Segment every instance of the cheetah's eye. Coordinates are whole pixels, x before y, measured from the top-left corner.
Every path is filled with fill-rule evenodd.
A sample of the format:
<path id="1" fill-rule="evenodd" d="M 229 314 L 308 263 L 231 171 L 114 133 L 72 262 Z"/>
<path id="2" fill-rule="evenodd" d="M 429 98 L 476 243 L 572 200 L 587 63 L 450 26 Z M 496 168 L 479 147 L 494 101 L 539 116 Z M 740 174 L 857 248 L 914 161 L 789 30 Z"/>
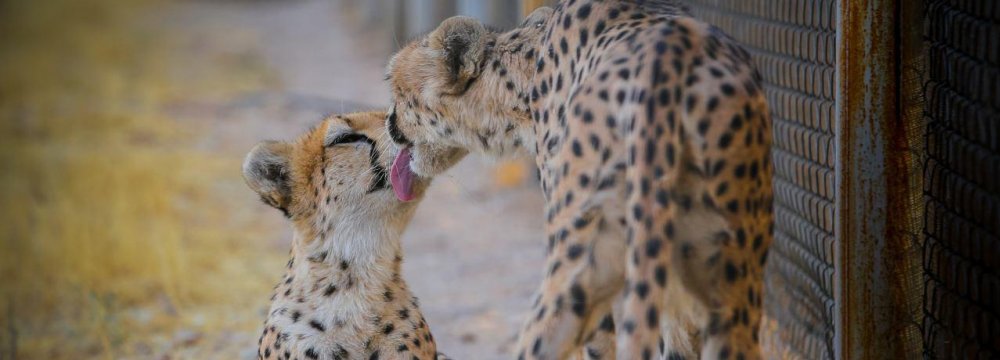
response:
<path id="1" fill-rule="evenodd" d="M 368 137 L 362 134 L 356 133 L 345 133 L 335 137 L 326 144 L 327 147 L 339 145 L 348 144 L 359 142 L 364 142 L 373 143 L 373 141 Z"/>

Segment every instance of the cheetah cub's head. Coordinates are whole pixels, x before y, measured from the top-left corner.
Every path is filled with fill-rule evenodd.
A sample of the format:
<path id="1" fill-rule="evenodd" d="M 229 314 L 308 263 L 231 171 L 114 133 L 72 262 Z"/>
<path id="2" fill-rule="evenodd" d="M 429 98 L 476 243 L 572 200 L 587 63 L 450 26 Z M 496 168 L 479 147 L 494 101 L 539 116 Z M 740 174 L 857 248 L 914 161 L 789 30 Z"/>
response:
<path id="1" fill-rule="evenodd" d="M 365 225 L 402 229 L 415 206 L 397 200 L 390 189 L 388 168 L 398 154 L 398 150 L 385 133 L 384 126 L 385 112 L 369 112 L 330 117 L 292 142 L 265 141 L 259 144 L 247 155 L 243 165 L 243 176 L 249 187 L 260 195 L 264 202 L 280 210 L 294 222 L 297 231 L 307 233 L 333 228 L 338 224 Z M 430 180 L 414 179 L 412 185 L 414 198 L 420 197 Z"/>
<path id="2" fill-rule="evenodd" d="M 393 104 L 386 121 L 388 131 L 394 141 L 404 149 L 400 159 L 408 162 L 394 165 L 393 173 L 405 176 L 434 176 L 444 171 L 467 151 L 499 156 L 519 151 L 525 144 L 533 144 L 532 124 L 528 106 L 530 84 L 534 74 L 538 46 L 544 26 L 551 16 L 553 9 L 543 8 L 536 11 L 516 29 L 503 33 L 490 30 L 477 20 L 460 16 L 447 19 L 432 33 L 407 45 L 390 60 L 387 73 L 393 97 Z M 393 176 L 393 184 L 402 199 L 407 195 L 406 183 Z"/>

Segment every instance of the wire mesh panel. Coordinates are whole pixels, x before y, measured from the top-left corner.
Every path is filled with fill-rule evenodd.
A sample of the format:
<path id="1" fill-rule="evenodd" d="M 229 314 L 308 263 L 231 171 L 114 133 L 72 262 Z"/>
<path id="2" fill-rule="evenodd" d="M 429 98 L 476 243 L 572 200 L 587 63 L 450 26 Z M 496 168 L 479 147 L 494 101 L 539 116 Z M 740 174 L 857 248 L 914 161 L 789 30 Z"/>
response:
<path id="1" fill-rule="evenodd" d="M 927 0 L 927 82 L 925 86 L 927 127 L 924 193 L 926 202 L 924 257 L 924 330 L 925 352 L 928 358 L 983 359 L 1000 359 L 1000 220 L 1000 2 L 975 0 Z"/>
<path id="2" fill-rule="evenodd" d="M 833 358 L 834 313 L 833 286 L 834 279 L 835 179 L 835 134 L 836 28 L 837 0 L 688 0 L 687 4 L 695 16 L 722 29 L 742 43 L 751 53 L 766 82 L 765 87 L 772 114 L 774 133 L 773 157 L 776 223 L 775 240 L 769 255 L 766 270 L 765 324 L 762 337 L 771 358 L 779 356 L 812 359 Z"/>

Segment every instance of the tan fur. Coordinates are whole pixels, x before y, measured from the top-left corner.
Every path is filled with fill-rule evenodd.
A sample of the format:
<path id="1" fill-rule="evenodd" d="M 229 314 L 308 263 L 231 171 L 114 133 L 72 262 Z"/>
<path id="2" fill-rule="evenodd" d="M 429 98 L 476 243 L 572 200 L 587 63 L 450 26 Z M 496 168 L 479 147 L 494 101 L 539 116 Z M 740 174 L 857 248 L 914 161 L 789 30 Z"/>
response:
<path id="1" fill-rule="evenodd" d="M 440 359 L 433 338 L 413 296 L 400 275 L 401 253 L 399 239 L 418 201 L 404 203 L 397 200 L 384 176 L 397 152 L 382 128 L 385 112 L 372 112 L 330 117 L 293 142 L 264 142 L 251 151 L 244 165 L 244 175 L 249 186 L 260 194 L 267 204 L 283 209 L 293 224 L 292 256 L 281 282 L 277 285 L 260 340 L 258 357 L 262 359 Z M 357 134 L 365 135 L 372 142 L 333 143 Z M 416 185 L 418 194 L 422 194 L 429 181 L 421 178 Z M 372 155 L 385 173 L 372 164 Z"/>

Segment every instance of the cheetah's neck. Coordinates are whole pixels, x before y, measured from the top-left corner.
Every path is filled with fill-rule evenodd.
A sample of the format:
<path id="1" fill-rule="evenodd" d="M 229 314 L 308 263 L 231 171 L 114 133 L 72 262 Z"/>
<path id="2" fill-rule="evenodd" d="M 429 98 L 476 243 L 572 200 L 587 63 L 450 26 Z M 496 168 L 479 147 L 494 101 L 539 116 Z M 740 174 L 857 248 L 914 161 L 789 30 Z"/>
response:
<path id="1" fill-rule="evenodd" d="M 365 298 L 398 288 L 402 283 L 400 272 L 402 258 L 399 240 L 403 229 L 382 223 L 373 225 L 361 220 L 354 219 L 330 227 L 330 231 L 320 232 L 307 242 L 302 234 L 296 233 L 293 242 L 293 258 L 289 265 L 288 274 L 284 281 L 288 282 L 291 297 L 300 296 L 306 298 L 329 299 L 343 301 L 343 297 L 356 298 Z"/>

